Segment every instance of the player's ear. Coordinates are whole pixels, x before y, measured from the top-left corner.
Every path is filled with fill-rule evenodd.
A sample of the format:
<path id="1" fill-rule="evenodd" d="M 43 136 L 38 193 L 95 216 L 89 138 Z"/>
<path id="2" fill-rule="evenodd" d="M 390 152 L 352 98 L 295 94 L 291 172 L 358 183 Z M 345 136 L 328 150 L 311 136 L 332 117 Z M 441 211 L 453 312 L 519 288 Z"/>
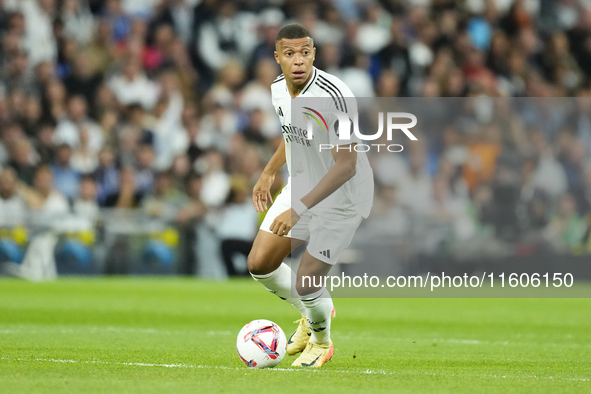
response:
<path id="1" fill-rule="evenodd" d="M 315 60 L 316 49 L 317 48 L 313 47 L 313 60 Z"/>
<path id="2" fill-rule="evenodd" d="M 274 56 L 277 63 L 280 64 L 278 52 L 276 51 L 274 51 Z"/>

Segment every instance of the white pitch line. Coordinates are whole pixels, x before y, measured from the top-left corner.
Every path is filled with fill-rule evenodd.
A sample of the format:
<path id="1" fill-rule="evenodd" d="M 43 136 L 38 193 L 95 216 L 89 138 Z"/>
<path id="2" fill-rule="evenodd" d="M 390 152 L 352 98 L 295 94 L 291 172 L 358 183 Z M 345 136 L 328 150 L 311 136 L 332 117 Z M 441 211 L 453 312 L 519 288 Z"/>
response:
<path id="1" fill-rule="evenodd" d="M 246 369 L 242 367 L 211 366 L 207 365 L 175 364 L 149 363 L 117 362 L 109 362 L 94 360 L 87 360 L 52 359 L 36 358 L 32 359 L 0 357 L 0 360 L 22 361 L 24 362 L 35 361 L 42 362 L 65 363 L 91 364 L 112 365 L 136 366 L 145 367 L 183 368 L 192 369 L 210 369 L 233 370 L 240 370 L 247 371 L 252 369 Z M 335 370 L 330 372 L 345 373 L 370 374 L 381 374 L 385 375 L 392 374 L 396 374 L 395 372 L 375 371 L 369 369 L 364 371 L 357 371 Z M 279 371 L 291 371 L 300 372 L 304 371 L 311 372 L 322 372 L 318 370 L 298 369 L 292 368 L 271 368 L 266 370 Z M 324 372 L 329 372 L 325 370 Z"/>
<path id="2" fill-rule="evenodd" d="M 211 366 L 207 365 L 175 364 L 149 363 L 117 362 L 109 362 L 94 360 L 87 361 L 83 360 L 55 359 L 46 359 L 42 358 L 28 359 L 20 358 L 0 357 L 0 360 L 19 361 L 28 362 L 32 361 L 60 363 L 88 364 L 115 365 L 149 367 L 177 368 L 196 369 L 240 370 L 243 371 L 251 371 L 251 369 L 246 369 L 242 367 Z M 590 382 L 591 378 L 556 378 L 552 376 L 546 377 L 542 377 L 527 375 L 518 376 L 496 375 L 465 374 L 461 373 L 455 374 L 427 373 L 422 374 L 428 376 L 453 377 L 479 377 L 483 378 L 522 379 L 548 380 L 561 381 L 571 381 Z M 382 370 L 374 370 L 368 369 L 364 371 L 334 370 L 327 370 L 299 368 L 273 368 L 265 370 L 271 371 L 290 372 L 325 373 L 367 374 L 376 375 L 413 375 L 399 372 L 389 372 Z"/>
<path id="3" fill-rule="evenodd" d="M 230 330 L 171 330 L 156 328 L 113 326 L 97 326 L 85 325 L 75 326 L 24 324 L 0 324 L 0 335 L 19 335 L 24 333 L 43 335 L 56 332 L 63 335 L 76 334 L 80 334 L 86 332 L 93 334 L 104 334 L 108 333 L 127 334 L 156 335 L 194 335 L 199 334 L 224 337 L 234 335 Z M 520 339 L 513 339 L 510 341 L 493 341 L 473 339 L 439 338 L 441 337 L 397 337 L 389 340 L 401 343 L 414 343 L 427 344 L 431 342 L 446 344 L 454 344 L 472 346 L 538 346 L 542 345 L 546 347 L 556 348 L 591 349 L 591 344 L 572 343 L 538 342 L 526 342 Z M 343 340 L 351 339 L 355 336 L 343 332 L 335 331 L 333 334 Z M 354 335 L 368 338 L 377 337 L 376 335 L 366 332 L 361 332 Z M 572 340 L 572 335 L 566 337 Z"/>
<path id="4" fill-rule="evenodd" d="M 28 334 L 46 334 L 50 332 L 57 332 L 61 334 L 79 334 L 82 332 L 88 332 L 94 334 L 101 333 L 142 334 L 189 335 L 202 334 L 210 336 L 233 336 L 232 332 L 228 330 L 172 330 L 157 328 L 114 326 L 99 326 L 85 325 L 75 326 L 53 325 L 23 324 L 0 324 L 0 334 L 22 334 L 26 332 Z M 389 340 L 399 342 L 415 342 L 426 343 L 431 342 L 456 344 L 477 346 L 482 345 L 506 346 L 509 345 L 526 346 L 533 345 L 537 346 L 542 345 L 549 347 L 576 348 L 591 348 L 591 344 L 570 343 L 566 342 L 561 343 L 549 342 L 540 343 L 538 342 L 525 342 L 521 339 L 513 339 L 510 341 L 493 341 L 474 339 L 440 338 L 439 337 L 397 337 Z M 345 332 L 333 331 L 333 334 L 343 340 L 352 339 L 354 336 Z M 369 338 L 379 337 L 369 332 L 359 332 L 354 335 Z M 572 335 L 566 337 L 572 340 Z"/>
<path id="5" fill-rule="evenodd" d="M 41 329 L 39 325 L 32 325 L 25 324 L 21 325 L 4 325 L 6 328 L 0 328 L 0 334 L 21 334 L 25 332 L 29 334 L 38 334 L 52 332 L 56 332 L 62 334 L 79 334 L 81 331 L 93 333 L 119 333 L 142 334 L 164 334 L 168 335 L 179 334 L 194 334 L 197 332 L 213 336 L 229 336 L 233 333 L 228 330 L 209 330 L 205 331 L 185 330 L 171 330 L 155 328 L 132 327 L 116 326 L 89 326 L 83 325 L 79 326 L 43 325 Z"/>

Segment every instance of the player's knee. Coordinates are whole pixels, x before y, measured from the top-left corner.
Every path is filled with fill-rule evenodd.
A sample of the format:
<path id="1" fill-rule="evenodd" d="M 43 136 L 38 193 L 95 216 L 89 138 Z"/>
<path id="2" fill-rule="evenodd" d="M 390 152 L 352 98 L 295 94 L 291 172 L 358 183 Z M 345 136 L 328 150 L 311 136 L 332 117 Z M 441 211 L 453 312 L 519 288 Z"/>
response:
<path id="1" fill-rule="evenodd" d="M 263 275 L 268 273 L 267 268 L 265 262 L 260 253 L 258 253 L 254 250 L 248 255 L 247 262 L 247 267 L 250 273 L 254 275 Z"/>

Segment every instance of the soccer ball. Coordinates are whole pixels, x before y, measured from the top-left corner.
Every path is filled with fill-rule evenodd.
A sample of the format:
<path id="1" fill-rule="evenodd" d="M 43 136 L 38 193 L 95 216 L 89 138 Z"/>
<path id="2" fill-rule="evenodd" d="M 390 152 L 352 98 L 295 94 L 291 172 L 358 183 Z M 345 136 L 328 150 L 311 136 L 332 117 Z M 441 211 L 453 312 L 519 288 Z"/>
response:
<path id="1" fill-rule="evenodd" d="M 239 332 L 236 343 L 237 352 L 241 360 L 250 368 L 270 368 L 275 366 L 282 360 L 286 353 L 286 348 L 287 344 L 286 337 L 282 329 L 272 321 L 262 319 L 252 321 L 245 325 Z"/>

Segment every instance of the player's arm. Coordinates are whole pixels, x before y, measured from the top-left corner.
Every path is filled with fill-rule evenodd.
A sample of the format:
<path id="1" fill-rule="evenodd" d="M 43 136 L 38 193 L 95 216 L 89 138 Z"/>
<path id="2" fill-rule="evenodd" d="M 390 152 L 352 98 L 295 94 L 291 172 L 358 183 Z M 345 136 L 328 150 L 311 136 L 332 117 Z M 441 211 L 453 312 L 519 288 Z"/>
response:
<path id="1" fill-rule="evenodd" d="M 270 191 L 275 179 L 275 175 L 286 162 L 285 142 L 283 137 L 278 148 L 263 171 L 259 179 L 253 189 L 253 204 L 257 212 L 264 212 L 268 207 L 269 202 L 273 204 L 272 196 Z"/>
<path id="2" fill-rule="evenodd" d="M 319 182 L 308 194 L 300 200 L 308 209 L 313 207 L 336 191 L 346 182 L 354 176 L 356 172 L 357 157 L 357 153 L 354 149 L 356 143 L 349 146 L 341 145 L 337 151 L 337 147 L 332 148 L 331 152 L 335 163 L 333 166 Z"/>

